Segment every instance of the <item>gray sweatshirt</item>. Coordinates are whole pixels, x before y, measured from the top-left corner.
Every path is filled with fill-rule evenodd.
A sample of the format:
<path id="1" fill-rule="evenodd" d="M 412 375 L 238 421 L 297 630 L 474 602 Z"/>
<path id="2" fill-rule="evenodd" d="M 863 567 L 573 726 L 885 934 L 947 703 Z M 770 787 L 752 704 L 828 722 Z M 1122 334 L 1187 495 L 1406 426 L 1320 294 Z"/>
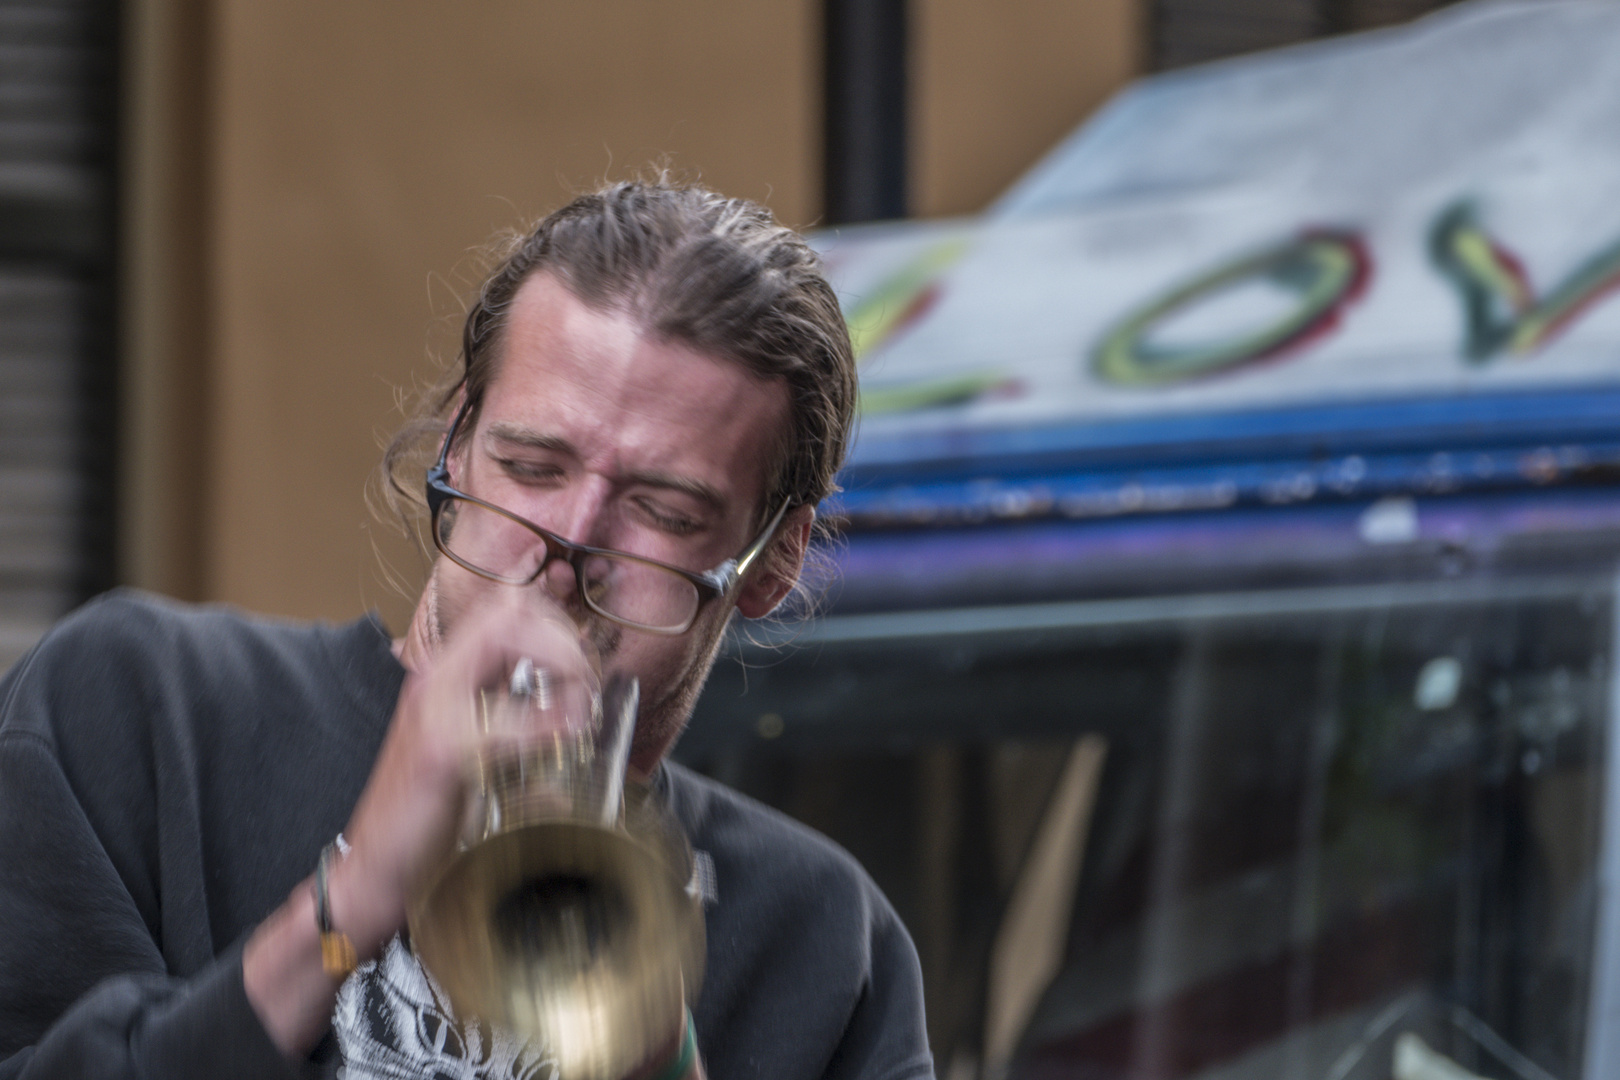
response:
<path id="1" fill-rule="evenodd" d="M 356 974 L 340 995 L 337 1027 L 305 1062 L 288 1062 L 276 1051 L 244 996 L 241 943 L 313 868 L 320 849 L 343 827 L 367 779 L 405 675 L 374 617 L 336 628 L 253 619 L 224 608 L 187 608 L 128 591 L 93 602 L 62 622 L 0 682 L 0 1078 L 350 1077 L 545 1077 L 545 1060 L 502 1050 L 499 1038 L 447 1016 L 407 950 L 397 947 Z M 670 763 L 658 783 L 693 845 L 713 859 L 715 896 L 706 910 L 708 953 L 703 987 L 693 1012 L 700 1050 L 712 1078 L 909 1078 L 931 1076 L 915 950 L 887 901 L 848 854 L 788 818 Z"/>

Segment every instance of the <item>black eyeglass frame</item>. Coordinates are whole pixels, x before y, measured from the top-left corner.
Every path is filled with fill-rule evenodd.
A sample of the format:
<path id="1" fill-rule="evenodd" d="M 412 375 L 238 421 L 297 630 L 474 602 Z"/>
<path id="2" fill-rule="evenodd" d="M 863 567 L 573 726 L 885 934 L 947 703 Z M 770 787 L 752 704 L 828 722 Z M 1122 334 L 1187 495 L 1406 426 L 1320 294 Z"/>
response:
<path id="1" fill-rule="evenodd" d="M 448 457 L 459 429 L 472 406 L 469 401 L 460 407 L 445 437 L 437 461 L 426 473 L 426 498 L 430 516 L 430 528 L 436 549 L 461 567 L 489 580 L 522 586 L 533 583 L 555 559 L 563 559 L 573 568 L 580 600 L 593 612 L 619 625 L 656 635 L 677 636 L 688 632 L 705 605 L 718 598 L 731 596 L 770 542 L 793 500 L 785 500 L 755 540 L 739 555 L 708 571 L 694 572 L 656 560 L 626 552 L 574 543 L 501 507 L 455 488 L 449 481 Z M 628 559 L 678 575 L 698 587 L 698 604 L 684 625 L 677 628 L 651 626 L 623 618 L 599 607 L 589 596 L 582 561 L 592 555 Z M 469 502 L 495 513 L 536 534 L 545 545 L 546 553 L 532 576 L 521 582 L 502 577 L 467 563 L 447 548 L 439 536 L 438 521 L 442 509 L 452 498 Z"/>

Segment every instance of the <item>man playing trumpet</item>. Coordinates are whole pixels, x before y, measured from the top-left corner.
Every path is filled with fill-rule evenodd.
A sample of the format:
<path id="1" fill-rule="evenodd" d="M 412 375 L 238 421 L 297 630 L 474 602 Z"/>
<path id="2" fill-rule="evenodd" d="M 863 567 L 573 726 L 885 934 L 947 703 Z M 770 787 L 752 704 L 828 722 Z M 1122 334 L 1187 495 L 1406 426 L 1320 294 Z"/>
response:
<path id="1" fill-rule="evenodd" d="M 397 438 L 385 465 L 400 492 L 422 491 L 421 471 L 406 473 L 424 440 L 441 451 L 425 487 L 438 556 L 404 639 L 390 642 L 373 619 L 339 628 L 287 626 L 121 594 L 88 606 L 61 624 L 0 687 L 0 1077 L 275 1077 L 342 1070 L 345 1077 L 547 1077 L 547 1052 L 450 1012 L 400 936 L 411 902 L 454 851 L 474 788 L 470 766 L 496 737 L 474 722 L 471 700 L 525 658 L 565 679 L 593 656 L 640 681 L 641 701 L 629 762 L 713 867 L 705 979 L 687 1020 L 633 1076 L 904 1078 L 930 1075 L 915 951 L 887 903 L 849 857 L 803 828 L 663 760 L 688 719 L 734 608 L 750 619 L 770 614 L 796 586 L 821 499 L 830 492 L 849 439 L 855 396 L 854 362 L 837 303 L 810 248 L 758 207 L 697 189 L 631 182 L 575 200 L 514 243 L 469 310 L 460 365 L 431 412 Z"/>

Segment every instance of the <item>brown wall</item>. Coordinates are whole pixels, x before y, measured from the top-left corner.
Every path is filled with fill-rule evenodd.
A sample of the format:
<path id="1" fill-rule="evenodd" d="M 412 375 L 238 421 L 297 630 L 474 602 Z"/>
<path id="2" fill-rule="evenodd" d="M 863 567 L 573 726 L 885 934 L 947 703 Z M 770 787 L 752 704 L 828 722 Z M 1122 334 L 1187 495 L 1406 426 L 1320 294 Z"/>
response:
<path id="1" fill-rule="evenodd" d="M 224 600 L 271 613 L 343 619 L 376 605 L 397 630 L 409 608 L 381 583 L 373 542 L 412 580 L 422 569 L 407 547 L 371 523 L 362 498 L 401 389 L 433 377 L 428 349 L 452 355 L 460 300 L 477 274 L 472 251 L 496 230 L 555 206 L 572 192 L 664 157 L 720 189 L 766 201 L 788 223 L 811 224 L 820 209 L 820 0 L 484 0 L 468 5 L 435 0 L 134 0 L 131 19 L 131 181 L 126 335 L 124 579 L 188 598 Z M 1130 0 L 914 0 L 914 199 L 923 214 L 959 213 L 982 205 L 1129 73 L 1135 53 Z"/>
<path id="2" fill-rule="evenodd" d="M 202 525 L 208 402 L 206 390 L 209 308 L 204 252 L 207 246 L 208 0 L 138 0 L 124 7 L 126 84 L 122 96 L 121 265 L 120 386 L 122 440 L 119 455 L 119 579 L 174 596 L 197 600 L 204 595 Z"/>
<path id="3" fill-rule="evenodd" d="M 1140 5 L 1134 0 L 911 0 L 912 35 L 911 198 L 913 212 L 926 218 L 979 211 L 1040 156 L 1138 71 Z"/>
<path id="4" fill-rule="evenodd" d="M 581 2 L 395 0 L 334 4 L 304 0 L 220 0 L 212 6 L 206 61 L 212 82 L 207 144 L 207 431 L 203 434 L 198 595 L 275 613 L 342 618 L 379 604 L 397 628 L 407 607 L 380 584 L 362 492 L 378 457 L 378 439 L 398 421 L 395 391 L 434 374 L 424 354 L 430 336 L 445 353 L 475 261 L 468 254 L 496 229 L 547 210 L 576 190 L 664 156 L 722 189 L 768 201 L 787 221 L 804 222 L 816 207 L 818 87 L 814 8 L 809 1 L 710 0 L 702 5 L 620 0 Z M 128 560 L 137 569 L 162 563 L 136 546 Z"/>

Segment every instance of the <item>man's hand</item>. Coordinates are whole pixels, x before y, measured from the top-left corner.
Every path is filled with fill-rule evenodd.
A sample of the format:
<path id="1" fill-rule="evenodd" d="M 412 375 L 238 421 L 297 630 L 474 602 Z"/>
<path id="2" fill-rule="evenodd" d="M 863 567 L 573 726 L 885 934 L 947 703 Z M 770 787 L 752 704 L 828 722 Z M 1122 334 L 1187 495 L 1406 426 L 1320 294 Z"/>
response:
<path id="1" fill-rule="evenodd" d="M 564 686 L 595 681 L 581 638 L 573 624 L 535 590 L 505 588 L 494 594 L 497 602 L 467 614 L 441 652 L 408 676 L 376 765 L 345 833 L 352 852 L 334 868 L 330 890 L 334 924 L 350 934 L 362 956 L 376 953 L 404 924 L 408 906 L 452 854 L 476 781 L 479 756 L 518 748 L 544 733 L 540 730 L 484 732 L 477 712 L 478 691 L 504 688 L 514 666 L 526 657 Z M 549 717 L 560 724 L 569 718 L 552 712 Z"/>
<path id="2" fill-rule="evenodd" d="M 437 655 L 414 658 L 380 754 L 345 832 L 351 851 L 331 866 L 328 889 L 333 927 L 349 937 L 361 959 L 376 955 L 404 925 L 410 903 L 452 855 L 475 788 L 479 755 L 518 748 L 545 733 L 541 730 L 484 732 L 477 710 L 478 691 L 503 687 L 517 661 L 527 658 L 565 686 L 596 681 L 591 661 L 577 628 L 537 589 L 502 588 L 491 593 L 489 603 L 465 613 Z M 249 999 L 275 1044 L 289 1057 L 301 1056 L 319 1039 L 329 1023 L 337 986 L 322 968 L 311 888 L 301 884 L 284 905 L 253 934 L 244 951 L 244 982 Z M 568 723 L 566 713 L 552 712 L 551 723 Z"/>

